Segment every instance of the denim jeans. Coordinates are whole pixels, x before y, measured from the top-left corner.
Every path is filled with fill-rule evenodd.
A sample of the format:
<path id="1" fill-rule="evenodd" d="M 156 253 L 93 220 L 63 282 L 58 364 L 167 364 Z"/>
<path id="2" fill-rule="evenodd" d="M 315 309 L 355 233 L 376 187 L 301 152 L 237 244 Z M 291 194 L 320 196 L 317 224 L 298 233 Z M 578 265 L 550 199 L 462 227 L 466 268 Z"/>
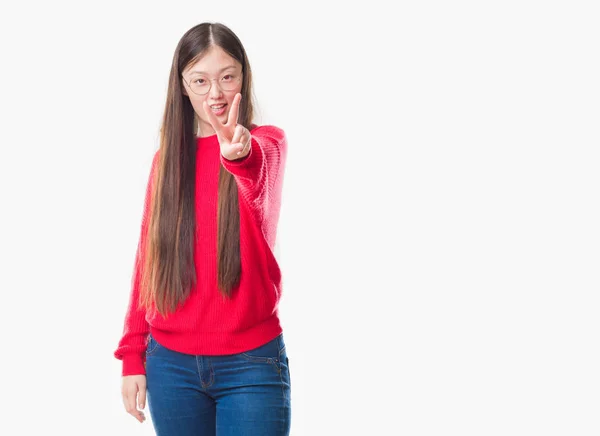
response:
<path id="1" fill-rule="evenodd" d="M 288 359 L 282 333 L 268 343 L 248 351 L 231 355 L 208 356 L 184 354 L 167 348 L 160 344 L 150 335 L 146 352 L 146 367 L 147 399 L 152 422 L 157 436 L 259 436 L 289 436 L 291 417 L 291 383 Z"/>

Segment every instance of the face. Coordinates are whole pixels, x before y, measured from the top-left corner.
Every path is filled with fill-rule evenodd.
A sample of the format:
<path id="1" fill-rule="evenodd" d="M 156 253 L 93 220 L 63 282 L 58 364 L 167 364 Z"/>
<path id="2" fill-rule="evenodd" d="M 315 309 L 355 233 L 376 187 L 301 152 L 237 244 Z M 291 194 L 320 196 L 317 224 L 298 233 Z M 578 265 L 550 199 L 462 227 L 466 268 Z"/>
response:
<path id="1" fill-rule="evenodd" d="M 242 64 L 236 60 L 219 47 L 213 46 L 201 59 L 186 68 L 182 73 L 184 85 L 183 93 L 189 97 L 199 122 L 199 135 L 203 137 L 216 134 L 208 120 L 202 106 L 204 100 L 209 106 L 225 104 L 225 107 L 218 110 L 214 108 L 213 112 L 222 123 L 226 123 L 231 106 L 236 93 L 241 92 L 242 86 Z M 203 95 L 198 95 L 206 90 L 210 87 L 207 93 Z"/>

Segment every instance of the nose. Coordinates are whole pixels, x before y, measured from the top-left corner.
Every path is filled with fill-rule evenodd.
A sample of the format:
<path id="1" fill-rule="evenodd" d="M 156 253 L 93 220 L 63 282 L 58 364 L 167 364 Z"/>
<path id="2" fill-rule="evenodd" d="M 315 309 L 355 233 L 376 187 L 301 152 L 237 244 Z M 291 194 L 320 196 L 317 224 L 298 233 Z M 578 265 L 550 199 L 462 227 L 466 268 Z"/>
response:
<path id="1" fill-rule="evenodd" d="M 209 96 L 214 99 L 216 100 L 220 98 L 221 96 L 222 91 L 221 90 L 217 79 L 213 79 L 211 82 L 211 87 L 209 91 Z"/>

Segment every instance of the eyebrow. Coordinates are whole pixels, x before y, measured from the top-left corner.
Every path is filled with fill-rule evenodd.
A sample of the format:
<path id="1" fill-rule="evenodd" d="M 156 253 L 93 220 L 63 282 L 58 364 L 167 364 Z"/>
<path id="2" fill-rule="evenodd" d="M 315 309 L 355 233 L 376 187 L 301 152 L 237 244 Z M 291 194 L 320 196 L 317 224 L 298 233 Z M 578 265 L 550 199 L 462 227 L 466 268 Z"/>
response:
<path id="1" fill-rule="evenodd" d="M 220 70 L 219 69 L 219 74 L 220 73 L 226 70 L 231 68 L 235 68 L 235 65 L 230 65 L 225 67 Z M 191 70 L 190 75 L 195 74 L 207 74 L 206 72 L 202 71 L 192 71 Z"/>

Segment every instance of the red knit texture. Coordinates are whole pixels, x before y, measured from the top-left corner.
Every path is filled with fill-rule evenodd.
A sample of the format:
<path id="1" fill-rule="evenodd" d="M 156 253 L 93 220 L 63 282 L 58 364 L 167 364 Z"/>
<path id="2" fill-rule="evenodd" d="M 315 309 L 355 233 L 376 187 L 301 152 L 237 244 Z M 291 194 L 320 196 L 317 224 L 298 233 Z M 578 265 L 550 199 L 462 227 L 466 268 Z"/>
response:
<path id="1" fill-rule="evenodd" d="M 278 305 L 282 292 L 282 278 L 280 268 L 273 254 L 279 216 L 287 148 L 287 141 L 284 131 L 274 125 L 254 126 L 251 130 L 251 148 L 248 155 L 240 159 L 230 161 L 221 155 L 217 135 L 197 139 L 196 186 L 195 204 L 196 208 L 196 232 L 197 242 L 194 252 L 194 259 L 198 281 L 185 304 L 165 320 L 162 316 L 138 307 L 140 276 L 140 258 L 149 218 L 149 204 L 152 175 L 156 168 L 158 151 L 154 156 L 147 186 L 139 241 L 136 253 L 128 306 L 125 318 L 123 333 L 113 356 L 122 361 L 122 376 L 145 374 L 145 354 L 149 332 L 161 344 L 172 350 L 193 355 L 225 355 L 243 352 L 267 343 L 282 332 L 278 314 Z M 221 165 L 234 176 L 238 186 L 240 218 L 241 279 L 230 300 L 223 297 L 217 287 L 217 202 L 219 169 Z"/>

